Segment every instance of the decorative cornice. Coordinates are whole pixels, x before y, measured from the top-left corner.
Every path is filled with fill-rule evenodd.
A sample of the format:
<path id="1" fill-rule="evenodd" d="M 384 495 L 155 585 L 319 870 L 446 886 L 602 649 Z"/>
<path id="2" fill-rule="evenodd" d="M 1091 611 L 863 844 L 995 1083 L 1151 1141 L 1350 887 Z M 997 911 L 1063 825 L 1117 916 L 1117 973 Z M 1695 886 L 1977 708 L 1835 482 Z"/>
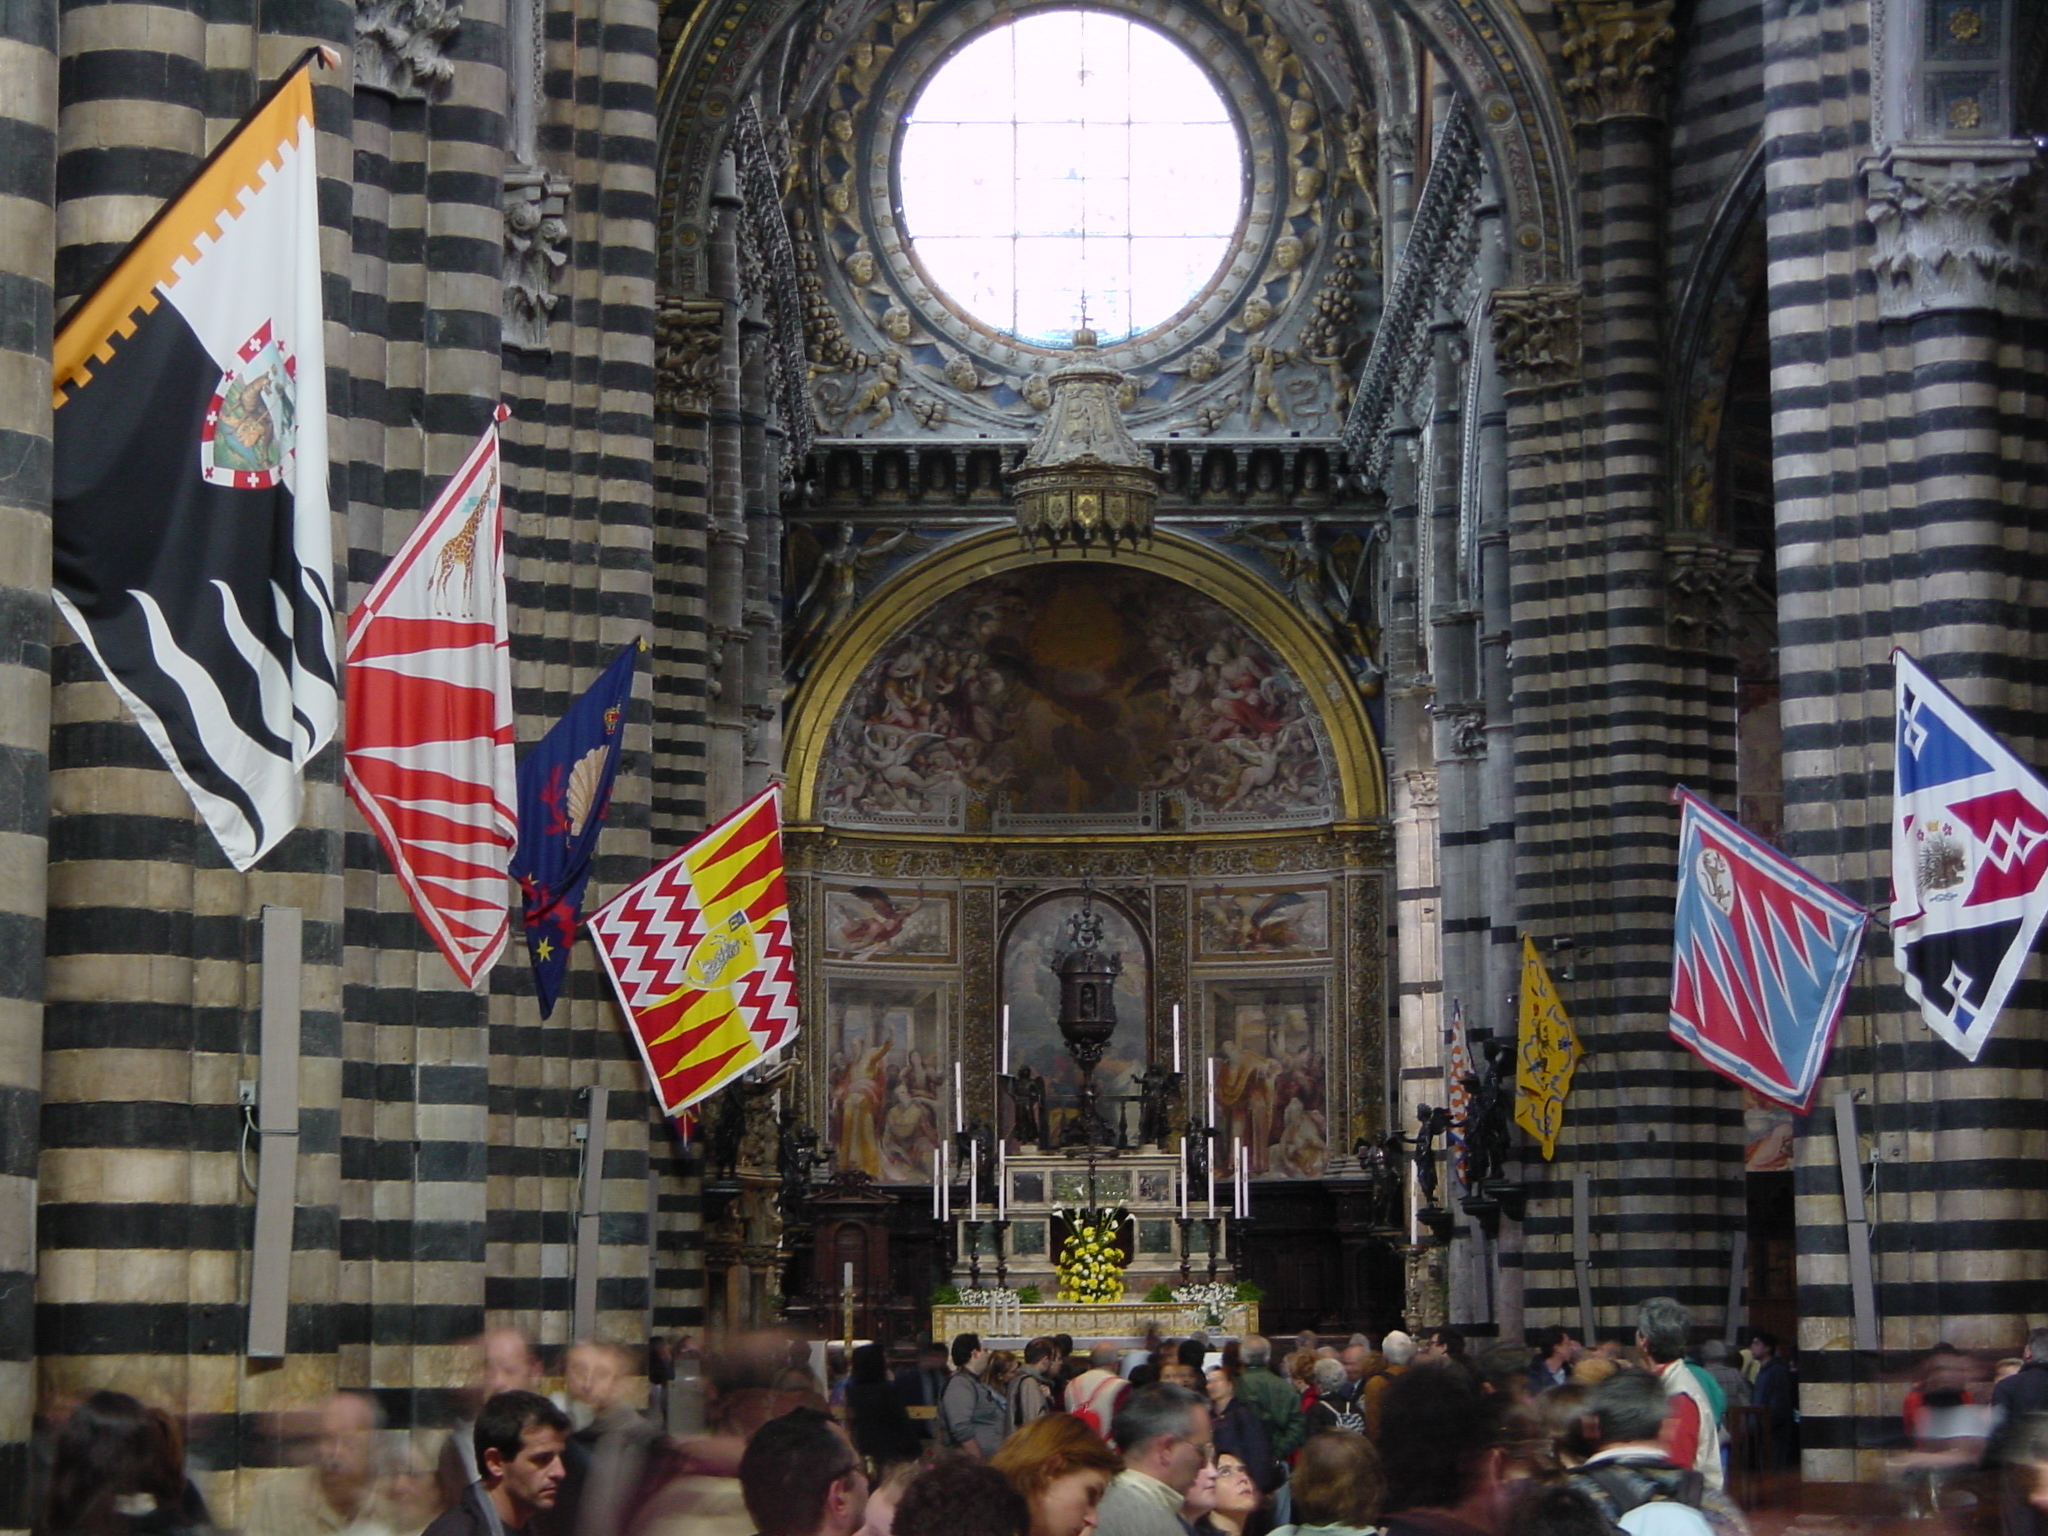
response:
<path id="1" fill-rule="evenodd" d="M 1445 298 L 1463 284 L 1476 256 L 1476 208 L 1483 167 L 1478 134 L 1462 98 L 1455 98 L 1434 147 L 1431 163 L 1343 431 L 1344 444 L 1368 484 L 1379 485 L 1386 473 L 1388 436 L 1397 408 L 1416 394 L 1431 354 L 1430 326 Z"/>
<path id="2" fill-rule="evenodd" d="M 549 324 L 558 300 L 554 280 L 568 262 L 568 228 L 565 216 L 570 182 L 565 178 L 533 167 L 515 166 L 505 174 L 503 196 L 505 262 L 502 301 L 502 346 L 544 353 L 550 350 Z"/>
<path id="3" fill-rule="evenodd" d="M 658 410 L 682 414 L 706 413 L 716 392 L 722 353 L 724 311 L 717 300 L 686 300 L 666 296 L 658 301 L 656 317 L 655 405 Z"/>
<path id="4" fill-rule="evenodd" d="M 2048 183 L 2040 154 L 2030 140 L 1980 144 L 1897 145 L 1868 166 L 1868 214 L 1877 235 L 1871 264 L 1877 278 L 1880 315 L 1890 320 L 1946 311 L 1987 310 L 2018 317 L 2037 317 L 2048 311 L 2048 228 L 2044 228 Z"/>
<path id="5" fill-rule="evenodd" d="M 774 391 L 786 438 L 782 469 L 785 483 L 794 484 L 797 470 L 812 449 L 814 424 L 803 328 L 804 309 L 794 249 L 781 201 L 780 172 L 770 152 L 754 98 L 748 97 L 734 118 L 733 141 L 740 183 L 762 267 L 774 348 Z"/>
<path id="6" fill-rule="evenodd" d="M 1673 0 L 1652 0 L 1647 5 L 1628 0 L 1564 0 L 1557 10 L 1564 37 L 1560 47 L 1566 66 L 1564 85 L 1581 122 L 1596 123 L 1613 117 L 1660 117 L 1664 69 L 1676 35 L 1670 20 Z"/>
<path id="7" fill-rule="evenodd" d="M 360 0 L 356 10 L 354 86 L 405 99 L 422 99 L 452 80 L 453 66 L 443 51 L 462 21 L 462 0 Z"/>
<path id="8" fill-rule="evenodd" d="M 1576 285 L 1551 285 L 1521 289 L 1496 289 L 1488 300 L 1495 360 L 1509 389 L 1526 389 L 1573 382 L 1579 377 L 1581 361 L 1580 290 Z"/>

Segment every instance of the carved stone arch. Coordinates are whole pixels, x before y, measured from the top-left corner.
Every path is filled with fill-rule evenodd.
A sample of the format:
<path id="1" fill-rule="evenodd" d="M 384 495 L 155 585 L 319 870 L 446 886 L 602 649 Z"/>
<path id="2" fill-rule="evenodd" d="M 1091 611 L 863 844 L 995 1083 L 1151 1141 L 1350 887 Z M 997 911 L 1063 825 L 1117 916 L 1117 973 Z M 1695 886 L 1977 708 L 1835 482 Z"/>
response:
<path id="1" fill-rule="evenodd" d="M 1711 396 L 1726 386 L 1729 359 L 1726 354 L 1767 280 L 1760 264 L 1763 210 L 1763 147 L 1760 139 L 1753 143 L 1724 189 L 1706 223 L 1671 320 L 1672 389 L 1669 394 L 1673 525 L 1705 530 L 1709 521 L 1700 517 L 1700 472 L 1713 457 L 1717 432 Z"/>
<path id="2" fill-rule="evenodd" d="M 1514 0 L 1371 0 L 1415 28 L 1468 102 L 1502 203 L 1509 286 L 1525 288 L 1575 282 L 1580 262 L 1573 138 L 1546 48 Z"/>
<path id="3" fill-rule="evenodd" d="M 1297 609 L 1244 566 L 1199 541 L 1161 531 L 1143 548 L 1116 563 L 1193 588 L 1245 625 L 1300 684 L 1319 728 L 1325 733 L 1335 792 L 1329 825 L 1342 830 L 1384 816 L 1386 803 L 1383 767 L 1372 724 L 1348 669 Z M 834 727 L 870 661 L 900 632 L 935 604 L 982 578 L 1054 563 L 1103 566 L 1080 551 L 1027 551 L 1013 530 L 1005 528 L 954 540 L 885 579 L 819 652 L 790 710 L 786 741 L 786 814 L 792 825 L 822 822 L 819 792 Z"/>

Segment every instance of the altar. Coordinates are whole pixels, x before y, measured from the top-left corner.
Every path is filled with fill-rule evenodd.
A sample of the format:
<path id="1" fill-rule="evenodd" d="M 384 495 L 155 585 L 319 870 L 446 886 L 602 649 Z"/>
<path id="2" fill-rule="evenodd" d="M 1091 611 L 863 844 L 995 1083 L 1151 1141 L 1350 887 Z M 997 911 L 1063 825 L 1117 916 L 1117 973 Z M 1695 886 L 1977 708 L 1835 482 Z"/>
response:
<path id="1" fill-rule="evenodd" d="M 1150 1331 L 1168 1338 L 1205 1334 L 1216 1345 L 1260 1331 L 1258 1303 L 1232 1303 L 1216 1313 L 1197 1305 L 1128 1301 L 1123 1303 L 967 1304 L 933 1307 L 931 1336 L 944 1343 L 962 1332 L 978 1332 L 985 1347 L 1017 1349 L 1033 1338 L 1064 1333 L 1075 1340 L 1078 1351 L 1104 1341 L 1125 1348 L 1140 1347 Z"/>

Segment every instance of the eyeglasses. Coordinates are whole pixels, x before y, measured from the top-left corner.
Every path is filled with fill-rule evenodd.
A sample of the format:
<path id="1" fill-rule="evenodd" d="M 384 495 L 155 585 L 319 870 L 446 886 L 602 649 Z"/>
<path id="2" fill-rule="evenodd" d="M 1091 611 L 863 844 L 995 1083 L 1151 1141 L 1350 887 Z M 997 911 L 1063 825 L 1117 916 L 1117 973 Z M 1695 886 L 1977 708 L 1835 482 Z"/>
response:
<path id="1" fill-rule="evenodd" d="M 1179 1437 L 1178 1443 L 1187 1445 L 1201 1453 L 1203 1462 L 1211 1465 L 1215 1464 L 1217 1456 L 1216 1448 L 1213 1441 L 1199 1442 L 1189 1437 Z"/>

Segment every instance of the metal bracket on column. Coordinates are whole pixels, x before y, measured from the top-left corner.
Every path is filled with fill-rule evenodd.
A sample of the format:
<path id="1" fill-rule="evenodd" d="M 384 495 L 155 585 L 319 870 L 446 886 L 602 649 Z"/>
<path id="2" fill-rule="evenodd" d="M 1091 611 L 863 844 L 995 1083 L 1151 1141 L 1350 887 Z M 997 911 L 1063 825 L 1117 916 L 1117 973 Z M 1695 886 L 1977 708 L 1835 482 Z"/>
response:
<path id="1" fill-rule="evenodd" d="M 1855 1348 L 1873 1351 L 1879 1349 L 1879 1333 L 1870 1242 L 1870 1226 L 1863 1197 L 1862 1166 L 1853 1093 L 1847 1090 L 1837 1093 L 1834 1100 L 1836 1141 L 1843 1191 L 1854 1326 Z"/>
<path id="2" fill-rule="evenodd" d="M 588 1090 L 587 1118 L 585 1123 L 584 1158 L 577 1219 L 572 1334 L 575 1339 L 588 1338 L 596 1333 L 597 1295 L 599 1272 L 601 1204 L 609 1088 L 595 1085 Z"/>
<path id="3" fill-rule="evenodd" d="M 1582 1342 L 1590 1347 L 1594 1340 L 1595 1323 L 1590 1276 L 1591 1251 L 1590 1236 L 1591 1203 L 1589 1175 L 1580 1172 L 1573 1175 L 1572 1191 L 1573 1237 L 1573 1260 L 1580 1305 Z"/>
<path id="4" fill-rule="evenodd" d="M 301 1042 L 303 916 L 300 909 L 266 905 L 262 911 L 262 960 L 260 1006 L 260 1054 L 257 1123 L 260 1150 L 249 1300 L 247 1354 L 260 1358 L 279 1358 L 287 1353 L 287 1331 L 300 1124 L 299 1061 Z"/>

